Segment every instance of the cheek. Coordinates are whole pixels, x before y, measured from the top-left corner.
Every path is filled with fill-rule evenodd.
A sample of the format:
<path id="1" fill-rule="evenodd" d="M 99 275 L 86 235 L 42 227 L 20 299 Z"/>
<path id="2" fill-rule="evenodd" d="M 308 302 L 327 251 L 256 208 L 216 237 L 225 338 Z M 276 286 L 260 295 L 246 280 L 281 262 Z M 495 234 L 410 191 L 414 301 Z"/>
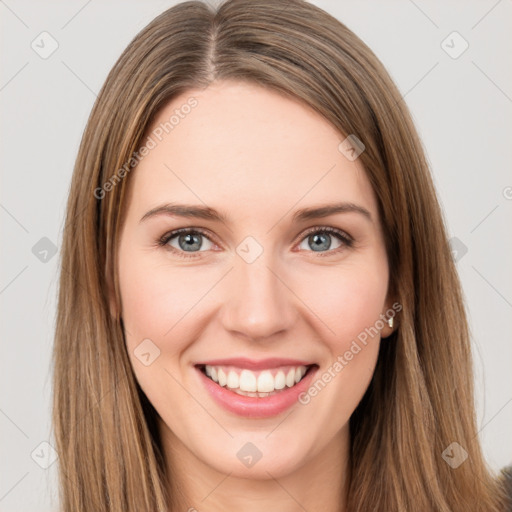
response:
<path id="1" fill-rule="evenodd" d="M 184 380 L 179 363 L 179 357 L 195 339 L 194 331 L 200 328 L 197 322 L 197 310 L 193 306 L 200 307 L 198 303 L 211 286 L 210 280 L 206 280 L 190 269 L 172 267 L 163 263 L 155 263 L 155 258 L 141 252 L 132 251 L 125 253 L 119 261 L 119 273 L 122 302 L 122 314 L 128 353 L 137 381 L 155 408 L 160 412 L 182 406 L 183 395 L 181 386 L 176 382 Z M 144 354 L 149 354 L 144 362 Z"/>
<path id="2" fill-rule="evenodd" d="M 120 260 L 120 281 L 124 324 L 132 342 L 141 339 L 147 338 L 159 340 L 159 344 L 166 339 L 181 339 L 176 336 L 176 331 L 186 324 L 193 307 L 208 290 L 208 284 L 203 280 L 199 283 L 199 276 L 189 269 L 173 268 L 162 263 L 157 264 L 147 256 L 142 255 L 137 257 L 126 257 Z"/>
<path id="3" fill-rule="evenodd" d="M 346 423 L 362 398 L 372 378 L 378 356 L 380 341 L 380 330 L 383 326 L 380 316 L 383 311 L 386 299 L 388 276 L 385 260 L 377 259 L 370 264 L 333 269 L 329 269 L 330 279 L 324 279 L 327 284 L 321 292 L 317 287 L 316 292 L 310 295 L 311 308 L 320 316 L 315 329 L 325 333 L 322 340 L 327 349 L 326 356 L 321 362 L 319 373 L 301 402 L 307 407 L 311 406 L 320 424 L 326 425 L 323 433 L 327 436 L 335 435 L 339 426 Z"/>
<path id="4" fill-rule="evenodd" d="M 304 432 L 316 425 L 312 436 L 321 435 L 323 439 L 330 439 L 338 434 L 341 426 L 346 425 L 367 389 L 372 377 L 379 353 L 380 338 L 375 328 L 385 305 L 388 277 L 386 258 L 376 252 L 370 257 L 344 262 L 335 268 L 327 267 L 317 269 L 315 275 L 301 280 L 301 288 L 297 293 L 301 298 L 305 296 L 308 308 L 314 312 L 311 326 L 324 349 L 318 373 L 308 389 L 299 400 L 306 413 L 298 417 Z"/>
<path id="5" fill-rule="evenodd" d="M 310 307 L 319 317 L 316 330 L 325 333 L 322 340 L 327 350 L 318 377 L 322 382 L 312 385 L 310 397 L 305 397 L 305 403 L 310 399 L 315 401 L 315 412 L 324 422 L 333 421 L 333 436 L 337 425 L 346 422 L 363 396 L 371 380 L 377 361 L 380 343 L 380 331 L 384 324 L 379 316 L 384 312 L 388 283 L 387 261 L 384 254 L 377 252 L 371 257 L 350 265 L 341 265 L 337 268 L 324 269 L 324 273 L 313 289 L 310 285 L 309 301 Z M 318 286 L 319 282 L 327 283 L 322 288 Z M 317 400 L 317 394 L 323 398 Z"/>
<path id="6" fill-rule="evenodd" d="M 378 259 L 370 264 L 340 266 L 336 268 L 323 269 L 308 280 L 299 296 L 308 298 L 304 301 L 318 317 L 318 325 L 325 334 L 325 339 L 329 344 L 332 352 L 340 353 L 345 351 L 352 340 L 356 338 L 367 329 L 375 326 L 383 311 L 386 298 L 388 277 L 387 267 Z M 378 325 L 382 329 L 380 321 Z"/>

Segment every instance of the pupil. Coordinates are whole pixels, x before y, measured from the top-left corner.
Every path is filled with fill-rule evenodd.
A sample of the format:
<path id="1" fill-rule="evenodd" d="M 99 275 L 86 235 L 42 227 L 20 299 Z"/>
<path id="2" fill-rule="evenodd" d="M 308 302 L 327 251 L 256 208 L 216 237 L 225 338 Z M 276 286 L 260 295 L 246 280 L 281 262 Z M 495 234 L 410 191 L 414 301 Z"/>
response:
<path id="1" fill-rule="evenodd" d="M 197 249 L 201 248 L 201 243 L 200 236 L 196 234 L 192 234 L 188 233 L 190 234 L 182 235 L 180 238 L 180 246 L 182 249 L 189 248 L 193 248 L 192 246 L 197 243 Z M 181 243 L 184 237 L 185 239 L 185 243 L 183 244 Z"/>
<path id="2" fill-rule="evenodd" d="M 313 241 L 313 247 L 316 252 L 318 248 L 323 249 L 329 249 L 330 245 L 330 241 L 328 236 L 325 234 L 316 234 L 310 237 L 311 238 L 309 239 Z M 322 243 L 322 237 L 324 241 L 323 245 Z M 319 245 L 317 242 L 320 241 Z"/>

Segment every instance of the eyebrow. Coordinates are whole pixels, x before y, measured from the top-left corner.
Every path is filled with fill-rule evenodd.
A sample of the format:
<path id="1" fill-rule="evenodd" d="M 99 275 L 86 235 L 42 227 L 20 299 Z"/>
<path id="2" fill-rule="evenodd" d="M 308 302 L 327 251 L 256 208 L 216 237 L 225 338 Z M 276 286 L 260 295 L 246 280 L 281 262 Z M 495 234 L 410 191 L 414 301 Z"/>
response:
<path id="1" fill-rule="evenodd" d="M 225 215 L 210 207 L 199 205 L 194 205 L 176 204 L 168 203 L 154 208 L 145 213 L 140 222 L 162 215 L 186 218 L 195 218 L 219 222 L 226 223 L 228 219 Z M 364 207 L 351 203 L 344 202 L 300 209 L 295 212 L 292 218 L 292 222 L 302 222 L 308 220 L 327 217 L 328 216 L 341 213 L 359 213 L 371 222 L 373 222 L 370 212 Z"/>

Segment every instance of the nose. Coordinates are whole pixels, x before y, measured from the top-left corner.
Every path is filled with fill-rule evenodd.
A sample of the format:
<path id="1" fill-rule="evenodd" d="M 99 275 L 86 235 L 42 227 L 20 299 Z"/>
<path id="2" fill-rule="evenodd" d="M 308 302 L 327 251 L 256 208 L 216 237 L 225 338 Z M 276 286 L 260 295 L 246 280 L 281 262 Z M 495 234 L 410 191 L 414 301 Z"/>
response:
<path id="1" fill-rule="evenodd" d="M 246 338 L 251 341 L 263 341 L 271 338 L 290 329 L 296 322 L 298 311 L 294 304 L 297 299 L 291 290 L 292 286 L 287 282 L 286 273 L 268 254 L 264 252 L 257 260 L 249 263 L 240 258 L 235 259 L 234 267 L 226 281 L 226 296 L 221 317 L 223 326 L 229 332 Z"/>

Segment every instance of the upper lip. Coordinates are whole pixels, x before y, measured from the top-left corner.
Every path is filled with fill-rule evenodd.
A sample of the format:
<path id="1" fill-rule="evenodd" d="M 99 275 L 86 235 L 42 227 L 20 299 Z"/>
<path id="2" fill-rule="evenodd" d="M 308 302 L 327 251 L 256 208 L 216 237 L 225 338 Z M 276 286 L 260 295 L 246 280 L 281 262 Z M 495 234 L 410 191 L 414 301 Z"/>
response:
<path id="1" fill-rule="evenodd" d="M 309 366 L 315 363 L 293 359 L 283 358 L 269 358 L 260 360 L 256 360 L 240 357 L 238 358 L 230 358 L 210 360 L 196 363 L 196 366 L 202 366 L 206 365 L 215 366 L 233 366 L 246 369 L 257 370 L 269 369 L 284 366 Z"/>

